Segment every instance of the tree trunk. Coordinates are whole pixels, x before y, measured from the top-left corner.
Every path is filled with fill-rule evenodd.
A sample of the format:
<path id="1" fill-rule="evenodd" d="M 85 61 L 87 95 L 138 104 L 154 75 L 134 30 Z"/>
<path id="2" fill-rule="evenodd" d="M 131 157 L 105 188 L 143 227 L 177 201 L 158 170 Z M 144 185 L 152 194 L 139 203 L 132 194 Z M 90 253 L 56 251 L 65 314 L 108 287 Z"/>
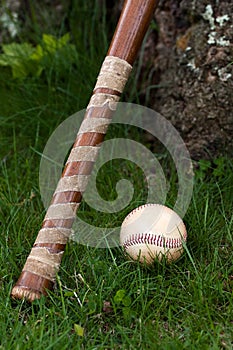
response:
<path id="1" fill-rule="evenodd" d="M 181 1 L 163 0 L 160 4 L 155 15 L 159 30 L 159 35 L 156 47 L 157 52 L 154 63 L 158 86 L 150 96 L 153 101 L 153 108 L 171 121 L 181 134 L 191 154 L 194 159 L 215 157 L 227 153 L 232 156 L 233 142 L 233 46 L 232 40 L 233 36 L 233 2 L 208 0 L 204 1 L 185 0 Z"/>

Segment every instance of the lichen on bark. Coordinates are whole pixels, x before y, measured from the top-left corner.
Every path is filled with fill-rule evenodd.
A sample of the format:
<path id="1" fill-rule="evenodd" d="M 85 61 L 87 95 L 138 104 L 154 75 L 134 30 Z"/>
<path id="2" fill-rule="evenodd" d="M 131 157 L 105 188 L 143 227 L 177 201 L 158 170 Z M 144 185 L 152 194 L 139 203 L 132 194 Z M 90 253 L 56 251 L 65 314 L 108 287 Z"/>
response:
<path id="1" fill-rule="evenodd" d="M 179 1 L 161 0 L 155 16 L 159 29 L 158 40 L 155 44 L 154 65 L 156 81 L 159 87 L 151 92 L 150 103 L 154 109 L 171 121 L 181 134 L 191 154 L 194 159 L 211 158 L 227 153 L 232 156 L 233 142 L 233 43 L 233 3 L 224 1 L 201 1 L 187 0 Z"/>

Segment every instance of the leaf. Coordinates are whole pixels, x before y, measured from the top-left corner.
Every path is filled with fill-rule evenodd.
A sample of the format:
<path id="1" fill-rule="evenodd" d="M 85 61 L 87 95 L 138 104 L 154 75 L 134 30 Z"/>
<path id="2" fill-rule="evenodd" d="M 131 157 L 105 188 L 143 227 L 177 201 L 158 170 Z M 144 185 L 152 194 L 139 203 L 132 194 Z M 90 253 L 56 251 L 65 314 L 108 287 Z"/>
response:
<path id="1" fill-rule="evenodd" d="M 116 293 L 114 297 L 114 301 L 115 303 L 119 303 L 122 302 L 123 298 L 125 297 L 126 291 L 127 290 L 122 289 L 120 291 L 119 289 Z"/>
<path id="2" fill-rule="evenodd" d="M 39 77 L 43 71 L 52 66 L 56 69 L 57 72 L 63 72 L 70 66 L 71 62 L 75 62 L 77 60 L 75 46 L 69 43 L 70 38 L 69 32 L 58 39 L 51 35 L 43 33 L 42 42 L 34 48 L 30 43 L 15 43 L 2 45 L 3 53 L 0 57 L 0 65 L 5 66 L 11 66 L 13 77 L 16 78 L 22 79 L 26 77 L 30 74 L 33 76 Z"/>
<path id="3" fill-rule="evenodd" d="M 57 47 L 57 40 L 54 36 L 46 34 L 43 34 L 42 41 L 43 39 L 43 45 L 44 51 L 46 51 L 50 53 L 54 53 L 56 51 Z"/>
<path id="4" fill-rule="evenodd" d="M 9 63 L 9 59 L 7 55 L 1 54 L 0 59 L 0 65 L 2 66 L 6 66 L 11 65 Z"/>
<path id="5" fill-rule="evenodd" d="M 14 78 L 23 78 L 27 76 L 32 68 L 35 69 L 30 62 L 30 57 L 34 51 L 35 50 L 30 43 L 23 43 L 21 44 L 17 43 L 13 43 L 11 44 L 2 45 L 3 50 L 4 54 L 0 55 L 0 65 L 6 66 L 10 66 L 12 69 L 12 73 Z"/>
<path id="6" fill-rule="evenodd" d="M 123 307 L 122 309 L 123 315 L 125 319 L 129 319 L 132 315 L 132 312 L 130 308 L 128 307 Z"/>
<path id="7" fill-rule="evenodd" d="M 20 62 L 23 60 L 27 59 L 31 56 L 34 51 L 35 50 L 31 44 L 27 43 L 21 43 L 23 44 L 16 43 L 12 43 L 10 44 L 2 45 L 2 47 L 4 54 L 0 56 L 0 57 L 4 59 L 5 62 L 8 62 L 9 65 Z"/>
<path id="8" fill-rule="evenodd" d="M 12 65 L 12 72 L 13 78 L 18 78 L 20 79 L 25 78 L 28 74 L 27 65 L 26 67 L 25 63 L 14 63 L 16 64 Z"/>
<path id="9" fill-rule="evenodd" d="M 43 49 L 41 45 L 37 45 L 35 50 L 31 56 L 29 57 L 33 60 L 37 60 L 38 61 L 42 59 L 44 55 Z"/>
<path id="10" fill-rule="evenodd" d="M 126 307 L 130 306 L 132 301 L 130 296 L 125 296 L 122 300 L 122 304 Z"/>
<path id="11" fill-rule="evenodd" d="M 74 330 L 77 335 L 81 337 L 85 336 L 84 335 L 84 328 L 81 326 L 77 324 L 74 324 Z"/>
<path id="12" fill-rule="evenodd" d="M 59 39 L 58 40 L 58 48 L 60 48 L 67 45 L 69 43 L 70 39 L 70 35 L 71 34 L 67 33 Z"/>
<path id="13" fill-rule="evenodd" d="M 45 52 L 46 51 L 49 53 L 54 53 L 58 50 L 67 45 L 70 39 L 70 37 L 69 33 L 67 33 L 59 39 L 51 35 L 45 34 L 44 33 L 42 38 L 43 42 L 43 46 Z"/>

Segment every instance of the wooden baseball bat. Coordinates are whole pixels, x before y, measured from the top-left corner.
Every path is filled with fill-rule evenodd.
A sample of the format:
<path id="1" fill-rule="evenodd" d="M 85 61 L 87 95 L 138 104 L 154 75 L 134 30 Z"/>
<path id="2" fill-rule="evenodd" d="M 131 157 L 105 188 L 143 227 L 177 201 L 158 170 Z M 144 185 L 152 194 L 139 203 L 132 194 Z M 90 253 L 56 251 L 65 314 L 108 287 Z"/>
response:
<path id="1" fill-rule="evenodd" d="M 52 290 L 67 241 L 70 235 L 73 222 L 84 192 L 101 144 L 111 121 L 112 116 L 131 71 L 134 62 L 156 7 L 158 0 L 125 0 L 123 8 L 111 44 L 102 66 L 82 123 L 58 184 L 38 235 L 24 266 L 21 274 L 11 293 L 13 298 L 24 298 L 30 301 L 37 299 L 46 294 L 46 290 Z"/>

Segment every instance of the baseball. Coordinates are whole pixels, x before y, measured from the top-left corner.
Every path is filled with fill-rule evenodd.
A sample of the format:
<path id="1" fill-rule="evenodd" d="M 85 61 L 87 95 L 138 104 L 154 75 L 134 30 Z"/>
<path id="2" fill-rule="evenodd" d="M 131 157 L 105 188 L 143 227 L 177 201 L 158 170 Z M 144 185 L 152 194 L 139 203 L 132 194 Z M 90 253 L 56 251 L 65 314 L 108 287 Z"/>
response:
<path id="1" fill-rule="evenodd" d="M 169 208 L 163 205 L 157 204 L 145 204 L 135 209 L 128 214 L 121 225 L 120 242 L 126 253 L 134 260 L 138 260 L 143 263 L 152 264 L 156 259 L 161 260 L 164 256 L 168 263 L 177 260 L 183 252 L 183 242 L 185 242 L 187 238 L 187 234 L 185 226 L 179 215 Z"/>

